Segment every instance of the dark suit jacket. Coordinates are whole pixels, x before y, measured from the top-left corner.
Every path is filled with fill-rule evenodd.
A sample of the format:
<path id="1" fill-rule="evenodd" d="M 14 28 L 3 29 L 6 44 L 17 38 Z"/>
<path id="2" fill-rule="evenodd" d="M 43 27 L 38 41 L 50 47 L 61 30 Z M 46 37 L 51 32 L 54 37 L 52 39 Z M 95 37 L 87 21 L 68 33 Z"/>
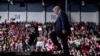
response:
<path id="1" fill-rule="evenodd" d="M 61 11 L 60 11 L 58 15 L 57 19 L 55 23 L 55 30 L 54 30 L 57 34 L 61 34 L 63 29 L 64 30 L 65 30 L 67 35 L 69 35 L 71 33 L 70 28 L 69 21 L 68 23 L 68 18 L 65 12 Z"/>

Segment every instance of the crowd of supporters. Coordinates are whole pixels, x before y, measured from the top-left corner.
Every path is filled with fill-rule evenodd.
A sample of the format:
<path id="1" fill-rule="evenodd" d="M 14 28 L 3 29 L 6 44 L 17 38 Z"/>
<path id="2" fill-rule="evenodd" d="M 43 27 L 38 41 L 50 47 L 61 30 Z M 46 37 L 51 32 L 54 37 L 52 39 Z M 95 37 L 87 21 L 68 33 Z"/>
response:
<path id="1" fill-rule="evenodd" d="M 1 23 L 0 26 L 0 52 L 26 52 L 30 51 L 43 52 L 53 52 L 57 53 L 55 51 L 56 47 L 53 43 L 50 38 L 50 32 L 53 31 L 54 27 L 54 23 L 53 22 L 49 22 L 44 24 L 36 22 L 15 22 L 17 23 L 11 22 L 3 22 L 5 23 Z M 77 22 L 73 22 L 75 23 L 70 23 L 70 28 L 72 33 L 68 36 L 68 43 L 69 47 L 70 55 L 78 56 L 78 55 L 82 56 L 80 55 L 87 56 L 94 56 L 98 54 L 100 54 L 100 26 L 95 24 L 96 23 L 90 22 L 85 23 L 83 22 L 79 23 Z M 59 43 L 61 43 L 61 41 L 58 37 Z M 63 54 L 63 51 L 62 52 Z"/>

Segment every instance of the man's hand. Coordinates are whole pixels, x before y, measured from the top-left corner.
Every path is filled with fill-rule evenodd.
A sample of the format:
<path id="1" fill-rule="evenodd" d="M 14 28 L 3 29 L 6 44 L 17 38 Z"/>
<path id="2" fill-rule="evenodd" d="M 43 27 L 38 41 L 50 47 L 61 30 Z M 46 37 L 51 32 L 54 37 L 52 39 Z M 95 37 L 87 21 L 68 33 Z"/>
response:
<path id="1" fill-rule="evenodd" d="M 67 32 L 64 30 L 62 30 L 62 34 L 65 34 Z"/>

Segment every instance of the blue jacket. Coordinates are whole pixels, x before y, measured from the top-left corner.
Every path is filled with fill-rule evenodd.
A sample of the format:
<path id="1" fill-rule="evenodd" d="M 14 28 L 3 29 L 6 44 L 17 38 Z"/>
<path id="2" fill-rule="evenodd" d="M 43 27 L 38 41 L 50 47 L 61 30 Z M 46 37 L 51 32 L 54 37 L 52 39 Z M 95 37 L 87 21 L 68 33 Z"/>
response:
<path id="1" fill-rule="evenodd" d="M 67 17 L 66 13 L 65 13 L 62 11 L 60 11 L 58 15 L 57 19 L 55 23 L 55 27 L 54 25 L 55 29 L 54 31 L 58 34 L 61 34 L 63 29 L 64 30 L 65 30 L 67 35 L 69 35 L 71 33 L 70 26 L 68 21 L 68 17 Z"/>

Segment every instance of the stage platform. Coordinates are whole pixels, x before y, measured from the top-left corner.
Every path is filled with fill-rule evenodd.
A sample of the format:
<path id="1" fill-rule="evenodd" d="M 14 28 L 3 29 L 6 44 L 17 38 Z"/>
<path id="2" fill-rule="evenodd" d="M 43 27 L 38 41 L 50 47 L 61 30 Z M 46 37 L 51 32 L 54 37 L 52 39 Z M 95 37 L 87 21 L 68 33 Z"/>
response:
<path id="1" fill-rule="evenodd" d="M 1 51 L 0 56 L 63 56 L 63 54 L 54 54 L 47 52 L 17 52 L 19 53 L 11 52 L 2 52 Z"/>

